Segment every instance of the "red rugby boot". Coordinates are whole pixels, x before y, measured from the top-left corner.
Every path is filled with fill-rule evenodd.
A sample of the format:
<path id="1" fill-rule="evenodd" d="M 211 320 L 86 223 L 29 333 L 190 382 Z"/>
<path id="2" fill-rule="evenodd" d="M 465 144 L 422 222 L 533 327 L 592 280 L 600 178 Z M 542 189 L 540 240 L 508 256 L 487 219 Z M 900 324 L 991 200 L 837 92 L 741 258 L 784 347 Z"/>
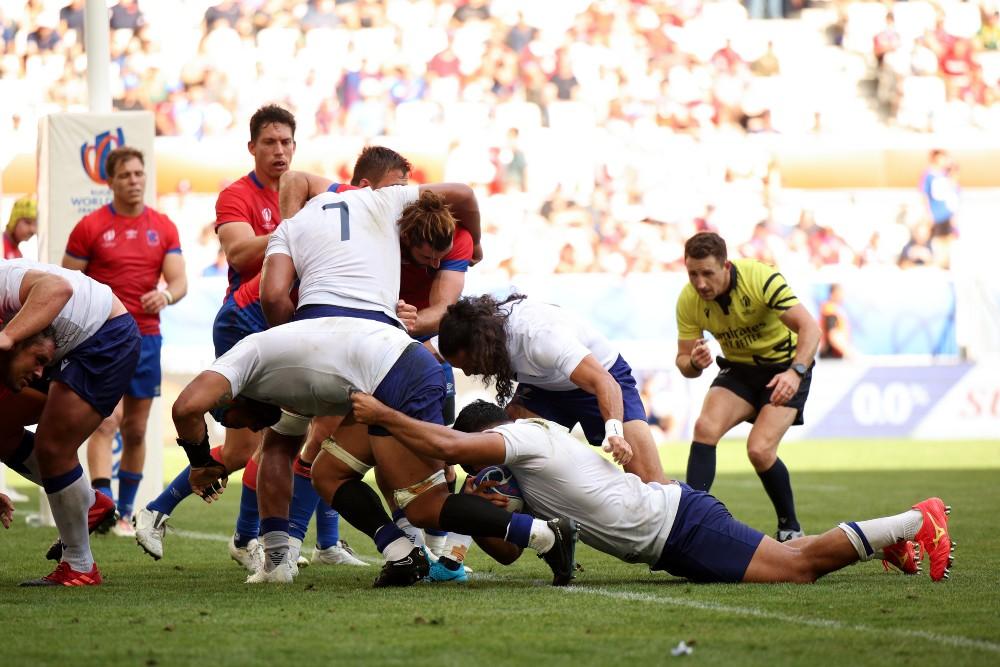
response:
<path id="1" fill-rule="evenodd" d="M 80 572 L 73 570 L 69 563 L 61 561 L 52 573 L 39 579 L 25 581 L 18 584 L 22 587 L 61 586 L 95 586 L 102 584 L 102 578 L 95 562 L 89 572 Z"/>
<path id="2" fill-rule="evenodd" d="M 923 552 L 930 560 L 930 576 L 933 582 L 948 578 L 952 559 L 953 546 L 948 530 L 948 515 L 951 511 L 950 506 L 945 506 L 940 498 L 932 497 L 912 507 L 921 512 L 923 519 L 922 524 L 914 539 L 921 547 Z"/>
<path id="3" fill-rule="evenodd" d="M 887 572 L 892 566 L 898 569 L 905 574 L 910 575 L 918 574 L 920 572 L 921 556 L 921 550 L 919 545 L 911 541 L 902 541 L 884 548 L 882 564 Z"/>

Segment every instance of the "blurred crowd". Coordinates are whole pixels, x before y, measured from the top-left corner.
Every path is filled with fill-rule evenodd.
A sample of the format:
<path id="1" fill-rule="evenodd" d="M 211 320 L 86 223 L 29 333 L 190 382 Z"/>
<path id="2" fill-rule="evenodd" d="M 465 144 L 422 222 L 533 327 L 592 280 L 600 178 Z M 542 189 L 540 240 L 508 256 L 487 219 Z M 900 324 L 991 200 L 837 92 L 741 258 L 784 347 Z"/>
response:
<path id="1" fill-rule="evenodd" d="M 715 229 L 729 239 L 736 253 L 798 266 L 900 264 L 904 247 L 932 235 L 932 221 L 926 201 L 906 199 L 875 223 L 854 224 L 843 213 L 850 201 L 823 208 L 784 190 L 767 143 L 767 136 L 856 131 L 866 107 L 844 65 L 863 31 L 854 6 L 876 7 L 884 18 L 918 2 L 890 4 L 852 3 L 818 9 L 817 19 L 791 21 L 748 21 L 799 12 L 803 2 L 748 0 L 747 4 L 693 0 L 308 0 L 121 0 L 109 6 L 115 108 L 153 110 L 158 134 L 198 139 L 222 135 L 244 143 L 248 116 L 262 103 L 279 102 L 297 114 L 299 143 L 329 135 L 383 140 L 417 136 L 447 148 L 444 178 L 472 183 L 479 190 L 494 264 L 483 268 L 510 272 L 636 272 L 680 269 L 684 239 L 698 229 Z M 84 0 L 0 0 L 0 130 L 33 134 L 37 117 L 55 110 L 85 110 Z M 897 54 L 913 51 L 906 39 L 886 40 L 881 31 L 868 37 L 880 72 L 892 72 L 892 116 L 907 108 L 906 81 L 898 79 Z M 996 16 L 985 11 L 975 39 L 950 39 L 948 14 L 936 14 L 941 29 L 931 29 L 938 49 L 996 49 Z M 969 80 L 984 81 L 985 68 L 951 79 L 954 62 L 939 53 L 948 99 L 967 100 Z M 187 232 L 197 239 L 199 224 Z"/>
<path id="2" fill-rule="evenodd" d="M 1000 128 L 1000 106 L 994 104 L 1000 97 L 1000 6 L 997 0 L 979 0 L 971 2 L 945 2 L 847 3 L 840 5 L 838 22 L 830 28 L 834 41 L 850 51 L 863 55 L 869 65 L 881 111 L 886 119 L 905 127 L 925 131 L 938 131 L 972 126 L 987 129 Z"/>

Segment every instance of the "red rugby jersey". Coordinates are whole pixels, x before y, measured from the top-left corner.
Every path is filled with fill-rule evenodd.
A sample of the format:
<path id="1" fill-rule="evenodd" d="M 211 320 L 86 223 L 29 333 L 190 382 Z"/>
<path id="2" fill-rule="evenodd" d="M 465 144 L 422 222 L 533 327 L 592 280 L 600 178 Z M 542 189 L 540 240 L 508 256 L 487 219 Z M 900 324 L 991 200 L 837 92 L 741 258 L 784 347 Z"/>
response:
<path id="1" fill-rule="evenodd" d="M 248 222 L 257 236 L 271 234 L 281 221 L 278 192 L 264 187 L 253 171 L 224 189 L 217 197 L 215 231 L 228 222 Z M 263 255 L 259 261 L 254 263 L 241 274 L 229 266 L 229 286 L 227 290 L 227 296 L 259 274 L 263 260 Z M 247 301 L 245 294 L 240 300 Z"/>
<path id="2" fill-rule="evenodd" d="M 456 226 L 452 250 L 443 258 L 438 269 L 403 261 L 401 268 L 400 298 L 420 310 L 431 306 L 429 301 L 432 282 L 439 271 L 452 271 L 467 272 L 473 254 L 473 246 L 471 234 L 464 228 Z"/>
<path id="3" fill-rule="evenodd" d="M 147 206 L 137 217 L 128 217 L 118 214 L 111 203 L 92 212 L 79 221 L 70 234 L 66 249 L 68 255 L 88 262 L 84 273 L 95 280 L 109 286 L 136 321 L 142 335 L 159 334 L 159 315 L 146 313 L 141 306 L 140 296 L 157 288 L 161 274 L 163 262 L 167 253 L 181 253 L 177 228 L 167 216 Z"/>

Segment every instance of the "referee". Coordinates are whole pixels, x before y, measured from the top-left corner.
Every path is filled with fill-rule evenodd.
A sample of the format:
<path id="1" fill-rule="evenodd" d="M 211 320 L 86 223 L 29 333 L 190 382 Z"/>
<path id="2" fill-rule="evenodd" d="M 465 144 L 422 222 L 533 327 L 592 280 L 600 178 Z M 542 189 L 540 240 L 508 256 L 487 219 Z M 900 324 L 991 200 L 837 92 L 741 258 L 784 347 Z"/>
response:
<path id="1" fill-rule="evenodd" d="M 783 542 L 804 536 L 796 516 L 789 472 L 777 455 L 778 444 L 790 425 L 803 423 L 803 410 L 810 386 L 813 362 L 821 336 L 819 327 L 776 269 L 755 259 L 728 260 L 725 241 L 716 233 L 700 232 L 685 243 L 685 262 L 689 279 L 679 295 L 676 310 L 678 333 L 677 367 L 685 377 L 696 378 L 712 364 L 712 357 L 702 332 L 709 331 L 720 344 L 724 355 L 717 358 L 720 369 L 708 392 L 696 423 L 687 466 L 687 483 L 694 488 L 708 492 L 714 480 L 716 465 L 716 447 L 722 436 L 743 420 L 753 423 L 747 442 L 747 454 L 774 506 L 778 522 L 776 538 Z"/>

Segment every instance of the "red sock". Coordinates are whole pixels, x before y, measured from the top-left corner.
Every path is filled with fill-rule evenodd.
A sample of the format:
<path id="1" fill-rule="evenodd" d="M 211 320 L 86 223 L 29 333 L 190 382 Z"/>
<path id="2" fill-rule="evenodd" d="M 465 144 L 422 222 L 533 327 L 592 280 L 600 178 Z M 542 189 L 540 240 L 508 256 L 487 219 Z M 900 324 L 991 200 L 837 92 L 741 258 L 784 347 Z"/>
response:
<path id="1" fill-rule="evenodd" d="M 257 484 L 258 462 L 251 458 L 247 463 L 244 469 L 243 476 L 243 485 L 251 490 L 256 492 L 257 488 Z"/>
<path id="2" fill-rule="evenodd" d="M 213 459 L 214 460 L 219 463 L 223 463 L 222 452 L 223 446 L 221 445 L 215 447 L 210 450 L 210 454 Z"/>

